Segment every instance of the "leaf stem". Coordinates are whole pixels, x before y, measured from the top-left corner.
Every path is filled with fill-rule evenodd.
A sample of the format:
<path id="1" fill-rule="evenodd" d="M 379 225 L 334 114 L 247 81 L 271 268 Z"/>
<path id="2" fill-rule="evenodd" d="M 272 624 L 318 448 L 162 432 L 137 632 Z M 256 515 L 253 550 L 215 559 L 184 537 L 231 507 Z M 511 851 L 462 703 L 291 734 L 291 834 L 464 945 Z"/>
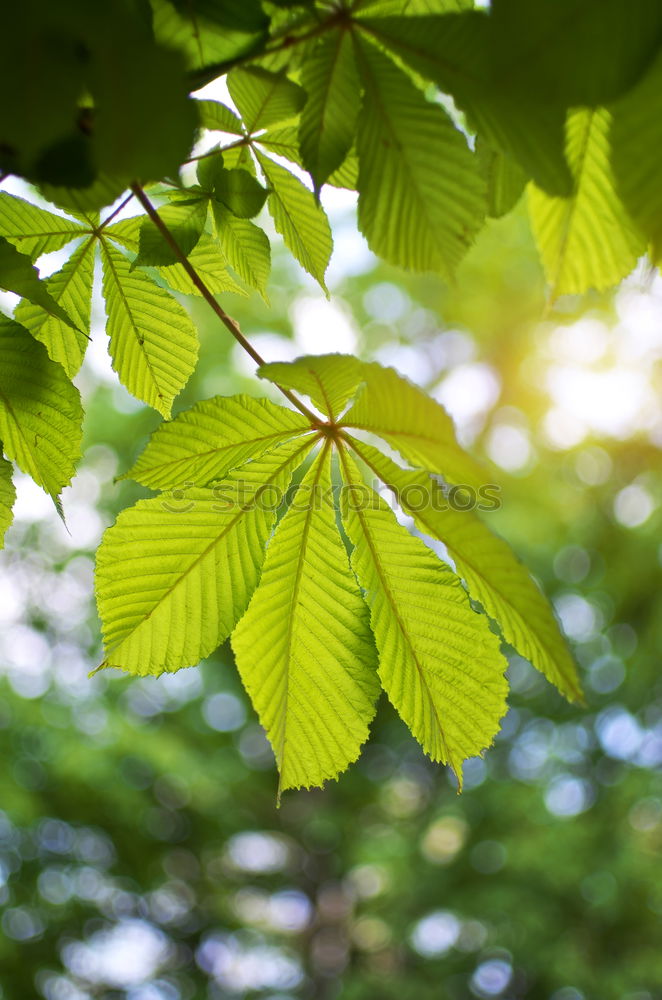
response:
<path id="1" fill-rule="evenodd" d="M 131 190 L 176 256 L 192 282 L 233 337 L 259 366 L 265 365 L 265 361 L 242 333 L 237 322 L 225 312 L 178 245 L 174 237 L 139 184 L 136 182 L 131 185 Z M 321 420 L 300 400 L 288 389 L 276 383 L 277 387 L 290 402 L 304 415 L 308 418 L 313 428 L 320 426 Z"/>
<path id="2" fill-rule="evenodd" d="M 99 232 L 109 225 L 131 200 L 134 196 L 134 192 L 130 192 L 121 202 L 108 217 L 101 222 L 97 231 Z"/>

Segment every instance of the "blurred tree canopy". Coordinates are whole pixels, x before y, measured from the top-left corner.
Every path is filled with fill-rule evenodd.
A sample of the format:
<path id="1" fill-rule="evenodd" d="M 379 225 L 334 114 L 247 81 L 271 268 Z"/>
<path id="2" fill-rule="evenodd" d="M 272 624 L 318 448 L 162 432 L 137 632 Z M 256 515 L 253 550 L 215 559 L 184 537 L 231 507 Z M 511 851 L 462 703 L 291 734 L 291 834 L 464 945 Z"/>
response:
<path id="1" fill-rule="evenodd" d="M 0 572 L 0 732 L 6 763 L 0 818 L 1 996 L 41 996 L 46 1000 L 234 998 L 530 998 L 534 1000 L 658 1000 L 662 995 L 660 852 L 662 845 L 659 541 L 662 288 L 653 268 L 659 261 L 659 86 L 662 13 L 654 1 L 590 3 L 494 1 L 487 11 L 462 0 L 377 0 L 354 4 L 189 2 L 28 3 L 6 13 L 0 68 L 8 95 L 0 114 L 0 286 L 3 290 L 0 423 L 6 457 L 0 470 L 0 528 L 8 528 Z M 501 505 L 487 519 L 534 571 L 572 643 L 587 705 L 569 705 L 508 645 L 509 709 L 490 753 L 465 765 L 463 794 L 414 742 L 384 697 L 356 767 L 322 790 L 289 792 L 277 811 L 274 756 L 237 675 L 228 641 L 193 669 L 157 678 L 86 674 L 102 658 L 92 594 L 94 554 L 104 529 L 149 491 L 120 477 L 136 463 L 162 415 L 181 414 L 210 395 L 257 394 L 253 368 L 230 338 L 236 324 L 267 363 L 338 351 L 396 368 L 452 414 L 461 445 L 498 472 Z M 262 381 L 259 394 L 277 401 L 279 390 Z"/>

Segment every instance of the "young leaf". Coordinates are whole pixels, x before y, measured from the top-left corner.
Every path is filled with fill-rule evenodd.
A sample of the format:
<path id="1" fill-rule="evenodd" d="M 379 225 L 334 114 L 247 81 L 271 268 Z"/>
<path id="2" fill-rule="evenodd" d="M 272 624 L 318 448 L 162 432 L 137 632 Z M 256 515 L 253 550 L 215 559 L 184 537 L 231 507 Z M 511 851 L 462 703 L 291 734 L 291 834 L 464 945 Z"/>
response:
<path id="1" fill-rule="evenodd" d="M 138 675 L 157 674 L 195 664 L 210 653 L 228 636 L 246 608 L 259 577 L 266 542 L 275 519 L 276 509 L 293 471 L 311 445 L 296 441 L 285 444 L 272 454 L 248 464 L 218 488 L 181 490 L 170 498 L 163 496 L 141 501 L 121 513 L 114 526 L 106 531 L 97 555 L 96 578 L 97 603 L 103 629 L 105 657 L 102 667 L 115 666 Z"/>
<path id="2" fill-rule="evenodd" d="M 375 363 L 368 364 L 362 364 L 362 379 L 365 383 L 355 402 L 342 418 L 342 425 L 372 432 L 385 440 L 412 464 L 441 475 L 449 482 L 479 487 L 485 483 L 487 471 L 457 444 L 452 421 L 442 406 L 391 368 L 384 368 Z"/>
<path id="3" fill-rule="evenodd" d="M 376 674 L 376 656 L 366 608 L 348 563 L 347 554 L 336 525 L 331 488 L 329 447 L 324 447 L 308 472 L 270 542 L 259 585 L 231 640 L 239 672 L 273 747 L 280 774 L 279 790 L 319 785 L 335 776 L 357 758 L 374 714 L 379 685 Z"/>
<path id="4" fill-rule="evenodd" d="M 371 44 L 363 43 L 357 49 L 359 67 L 365 91 L 358 127 L 359 191 L 358 221 L 371 249 L 392 263 L 419 271 L 432 270 L 450 278 L 485 216 L 485 186 L 464 136 L 456 129 L 444 109 L 427 101 L 402 70 Z"/>
<path id="5" fill-rule="evenodd" d="M 243 135 L 242 123 L 233 111 L 221 102 L 210 100 L 201 100 L 196 103 L 201 126 L 211 131 L 217 130 L 236 135 Z"/>
<path id="6" fill-rule="evenodd" d="M 352 440 L 352 448 L 373 472 L 394 491 L 397 501 L 404 511 L 412 516 L 419 531 L 443 542 L 454 562 L 458 574 L 465 579 L 471 596 L 481 603 L 486 612 L 499 625 L 505 640 L 551 681 L 569 701 L 581 700 L 582 696 L 574 662 L 548 603 L 526 569 L 517 559 L 508 545 L 468 510 L 455 510 L 448 503 L 438 483 L 423 472 L 405 470 L 371 446 Z"/>
<path id="7" fill-rule="evenodd" d="M 300 414 L 277 405 L 268 400 L 239 395 L 230 397 L 219 396 L 199 402 L 156 430 L 136 463 L 123 478 L 132 478 L 154 490 L 170 489 L 184 484 L 198 487 L 207 486 L 224 477 L 230 470 L 262 455 L 284 441 L 311 429 L 308 420 Z"/>
<path id="8" fill-rule="evenodd" d="M 160 209 L 158 214 L 171 233 L 183 254 L 187 257 L 197 244 L 204 229 L 208 212 L 207 200 L 202 197 L 168 205 Z M 140 225 L 138 254 L 132 266 L 166 266 L 178 262 L 178 256 L 167 242 L 149 217 L 145 217 Z"/>
<path id="9" fill-rule="evenodd" d="M 44 309 L 47 313 L 61 320 L 73 328 L 74 323 L 61 306 L 53 299 L 44 282 L 39 279 L 38 271 L 32 264 L 30 257 L 18 251 L 15 246 L 4 238 L 0 236 L 0 288 L 10 291 L 25 298 Z"/>
<path id="10" fill-rule="evenodd" d="M 240 112 L 247 132 L 252 133 L 271 125 L 289 119 L 298 113 L 306 100 L 306 94 L 301 87 L 283 75 L 270 72 L 260 67 L 253 67 L 233 69 L 227 76 L 227 84 L 232 99 Z"/>
<path id="11" fill-rule="evenodd" d="M 188 255 L 189 262 L 212 293 L 231 292 L 242 295 L 247 294 L 243 287 L 236 282 L 229 272 L 224 259 L 219 250 L 218 244 L 207 233 L 203 233 L 195 247 Z M 201 291 L 194 283 L 181 263 L 158 268 L 160 274 L 172 290 L 183 294 L 202 295 Z"/>
<path id="12" fill-rule="evenodd" d="M 0 549 L 3 546 L 5 533 L 12 521 L 12 510 L 16 495 L 12 477 L 12 464 L 0 455 Z"/>
<path id="13" fill-rule="evenodd" d="M 258 376 L 307 395 L 322 412 L 333 420 L 340 414 L 364 377 L 365 364 L 354 356 L 335 354 L 330 355 L 308 356 L 299 358 L 292 362 L 274 362 L 263 365 L 257 371 Z"/>
<path id="14" fill-rule="evenodd" d="M 359 82 L 350 32 L 339 29 L 322 36 L 307 56 L 302 72 L 302 82 L 308 98 L 302 112 L 299 133 L 301 154 L 304 165 L 311 175 L 317 192 L 328 178 L 343 162 L 353 142 L 358 111 Z"/>
<path id="15" fill-rule="evenodd" d="M 127 259 L 106 241 L 102 239 L 103 288 L 107 314 L 107 328 L 110 339 L 110 351 L 114 367 L 123 383 L 132 394 L 155 408 L 165 417 L 169 417 L 172 403 L 185 384 L 194 369 L 197 357 L 198 343 L 195 329 L 187 313 L 168 293 L 140 271 L 132 269 Z"/>
<path id="16" fill-rule="evenodd" d="M 262 154 L 257 152 L 258 160 L 271 189 L 268 205 L 276 230 L 282 235 L 286 245 L 305 270 L 315 278 L 326 293 L 324 277 L 332 251 L 333 243 L 329 222 L 325 212 L 305 185 L 289 171 Z"/>
<path id="17" fill-rule="evenodd" d="M 246 284 L 255 289 L 266 299 L 266 285 L 271 267 L 271 258 L 269 241 L 264 231 L 250 221 L 237 218 L 220 204 L 213 204 L 213 213 L 216 233 L 223 256 L 233 269 Z"/>
<path id="18" fill-rule="evenodd" d="M 0 191 L 0 236 L 4 237 L 16 246 L 18 250 L 34 259 L 45 253 L 58 250 L 77 237 L 84 235 L 84 229 L 76 221 L 54 214 L 20 198 Z"/>
<path id="19" fill-rule="evenodd" d="M 507 682 L 504 676 L 506 661 L 500 651 L 498 638 L 491 632 L 487 618 L 474 612 L 458 577 L 419 540 L 398 523 L 388 505 L 364 484 L 351 457 L 343 450 L 339 453 L 346 487 L 343 491 L 343 520 L 353 547 L 352 564 L 371 610 L 371 624 L 379 655 L 379 676 L 390 700 L 430 758 L 450 764 L 462 785 L 462 761 L 481 752 L 492 743 L 506 709 Z"/>
<path id="20" fill-rule="evenodd" d="M 90 329 L 90 323 L 95 247 L 95 238 L 90 238 L 76 249 L 62 269 L 45 280 L 46 287 L 55 302 L 63 308 L 75 324 L 75 328 L 51 315 L 40 306 L 23 299 L 15 311 L 16 320 L 31 332 L 34 337 L 45 345 L 52 360 L 61 364 L 68 376 L 72 379 L 80 368 L 88 342 L 86 331 Z"/>
<path id="21" fill-rule="evenodd" d="M 262 208 L 267 196 L 267 191 L 247 170 L 240 168 L 226 169 L 220 157 L 210 159 L 210 170 L 205 175 L 206 182 L 210 184 L 214 198 L 227 208 L 236 216 L 240 218 L 251 218 L 257 215 Z"/>
<path id="22" fill-rule="evenodd" d="M 610 161 L 609 131 L 612 119 L 606 109 L 569 111 L 567 123 L 566 155 L 575 181 L 574 193 L 568 198 L 552 197 L 532 184 L 529 189 L 529 210 L 532 226 L 553 296 L 584 292 L 591 288 L 602 290 L 618 282 L 629 273 L 645 248 L 643 240 L 635 230 L 615 190 Z"/>
<path id="23" fill-rule="evenodd" d="M 49 358 L 45 347 L 33 338 L 28 331 L 14 321 L 2 316 L 0 320 L 0 435 L 6 456 L 16 462 L 20 469 L 29 475 L 55 499 L 72 478 L 80 451 L 83 412 L 78 391 L 67 377 L 62 367 Z"/>

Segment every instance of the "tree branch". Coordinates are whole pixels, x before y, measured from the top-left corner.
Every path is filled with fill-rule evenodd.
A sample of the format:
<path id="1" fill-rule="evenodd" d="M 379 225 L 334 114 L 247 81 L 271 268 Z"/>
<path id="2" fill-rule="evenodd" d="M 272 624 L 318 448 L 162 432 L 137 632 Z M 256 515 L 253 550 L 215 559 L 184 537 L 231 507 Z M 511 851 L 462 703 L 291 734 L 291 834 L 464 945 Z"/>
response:
<path id="1" fill-rule="evenodd" d="M 242 333 L 237 322 L 225 312 L 178 245 L 172 234 L 139 184 L 133 182 L 131 190 L 176 256 L 192 282 L 233 337 L 259 366 L 265 365 L 265 361 Z M 310 420 L 312 426 L 319 426 L 322 422 L 312 411 L 289 390 L 276 383 L 277 387 L 294 406 Z"/>

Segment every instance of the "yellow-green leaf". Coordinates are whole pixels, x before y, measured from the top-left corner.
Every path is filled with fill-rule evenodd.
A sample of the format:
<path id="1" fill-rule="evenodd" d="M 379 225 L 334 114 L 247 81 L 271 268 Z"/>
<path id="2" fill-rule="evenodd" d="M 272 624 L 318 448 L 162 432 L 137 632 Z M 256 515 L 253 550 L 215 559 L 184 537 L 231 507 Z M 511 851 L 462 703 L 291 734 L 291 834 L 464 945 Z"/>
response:
<path id="1" fill-rule="evenodd" d="M 104 239 L 101 248 L 103 267 L 103 285 L 107 316 L 107 329 L 110 339 L 110 351 L 114 367 L 123 383 L 132 394 L 155 408 L 167 418 L 170 414 L 172 402 L 187 382 L 195 366 L 198 348 L 196 331 L 187 313 L 171 295 L 139 270 L 132 270 L 129 261 Z"/>
<path id="2" fill-rule="evenodd" d="M 336 776 L 356 759 L 367 736 L 379 690 L 374 643 L 369 628 L 368 612 L 349 565 L 346 550 L 337 529 L 331 487 L 329 448 L 325 446 L 305 477 L 270 541 L 260 583 L 232 638 L 237 667 L 274 750 L 280 774 L 279 790 L 318 785 Z"/>
<path id="3" fill-rule="evenodd" d="M 329 221 L 323 209 L 316 201 L 311 191 L 289 171 L 258 151 L 257 156 L 270 188 L 268 205 L 276 230 L 282 235 L 286 245 L 305 270 L 313 276 L 326 292 L 324 277 L 332 253 L 333 243 Z"/>
<path id="4" fill-rule="evenodd" d="M 67 377 L 62 367 L 50 359 L 44 345 L 35 340 L 27 330 L 3 316 L 0 320 L 0 435 L 6 456 L 16 462 L 20 469 L 29 475 L 55 499 L 72 478 L 80 453 L 83 413 L 78 391 Z"/>
<path id="5" fill-rule="evenodd" d="M 75 327 L 50 314 L 40 306 L 25 299 L 20 303 L 15 312 L 16 319 L 31 332 L 34 337 L 45 345 L 51 359 L 61 364 L 67 374 L 72 378 L 80 368 L 87 345 L 90 326 L 95 250 L 95 240 L 93 236 L 80 245 L 66 262 L 62 269 L 46 279 L 45 285 L 53 300 L 59 304 L 71 318 Z"/>
<path id="6" fill-rule="evenodd" d="M 444 543 L 459 575 L 465 579 L 471 596 L 481 603 L 488 615 L 497 622 L 506 641 L 542 673 L 571 701 L 581 700 L 582 694 L 575 665 L 549 604 L 525 567 L 518 560 L 508 545 L 470 511 L 453 509 L 438 483 L 423 472 L 404 470 L 377 450 L 361 442 L 353 441 L 352 446 L 357 454 L 394 493 L 402 509 L 412 516 L 420 531 Z"/>
<path id="7" fill-rule="evenodd" d="M 293 469 L 300 463 L 310 443 L 295 441 L 237 471 L 224 488 L 183 490 L 142 501 L 122 512 L 114 525 L 106 531 L 97 554 L 96 579 L 97 602 L 103 630 L 105 657 L 101 667 L 115 666 L 138 675 L 157 674 L 192 665 L 211 653 L 230 633 L 246 608 L 256 585 L 264 557 L 264 547 L 275 518 L 278 499 L 286 489 Z"/>
<path id="8" fill-rule="evenodd" d="M 386 503 L 364 484 L 352 459 L 344 450 L 341 454 L 341 466 L 345 483 L 342 508 L 345 527 L 354 547 L 351 561 L 371 611 L 371 624 L 379 655 L 379 677 L 392 703 L 428 755 L 451 766 L 462 785 L 462 760 L 480 753 L 492 743 L 506 710 L 506 661 L 500 651 L 498 638 L 490 631 L 488 619 L 474 611 L 458 577 L 417 538 L 400 525 Z"/>
<path id="9" fill-rule="evenodd" d="M 617 283 L 630 272 L 645 249 L 644 240 L 636 231 L 615 189 L 610 158 L 609 132 L 612 118 L 606 109 L 580 109 L 569 112 L 566 129 L 566 154 L 574 179 L 574 192 L 567 198 L 550 196 L 533 184 L 529 186 L 529 211 L 533 230 L 543 261 L 546 276 L 554 296 L 584 292 L 592 288 L 602 290 Z"/>
<path id="10" fill-rule="evenodd" d="M 12 521 L 12 510 L 15 499 L 15 490 L 12 478 L 12 464 L 0 455 L 0 548 L 3 546 L 5 533 Z"/>
<path id="11" fill-rule="evenodd" d="M 302 415 L 264 399 L 240 395 L 229 397 L 219 396 L 199 402 L 156 430 L 136 463 L 123 478 L 132 478 L 152 489 L 169 489 L 185 484 L 198 487 L 207 486 L 226 475 L 229 470 L 257 458 L 283 441 L 310 430 L 309 423 Z"/>

